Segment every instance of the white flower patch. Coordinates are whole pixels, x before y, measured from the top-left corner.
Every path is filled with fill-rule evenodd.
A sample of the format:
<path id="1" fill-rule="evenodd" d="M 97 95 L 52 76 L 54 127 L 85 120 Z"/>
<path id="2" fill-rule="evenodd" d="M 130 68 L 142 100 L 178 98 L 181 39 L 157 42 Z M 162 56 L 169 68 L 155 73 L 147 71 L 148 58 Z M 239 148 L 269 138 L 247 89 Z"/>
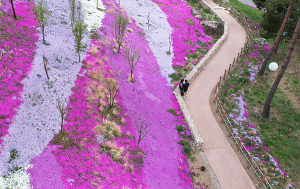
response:
<path id="1" fill-rule="evenodd" d="M 10 175 L 6 177 L 0 177 L 0 188 L 11 188 L 26 189 L 30 188 L 30 174 L 29 176 L 26 172 L 26 170 L 31 167 L 27 165 L 26 167 L 21 169 Z"/>
<path id="2" fill-rule="evenodd" d="M 22 175 L 26 175 L 25 168 L 18 171 L 19 178 L 14 175 L 11 170 L 15 167 L 26 167 L 30 162 L 32 158 L 39 155 L 56 133 L 60 132 L 60 125 L 61 119 L 59 111 L 57 107 L 57 98 L 67 106 L 68 98 L 72 93 L 71 89 L 74 87 L 77 76 L 82 64 L 78 62 L 78 54 L 76 54 L 74 46 L 74 38 L 71 27 L 69 1 L 47 0 L 48 8 L 51 13 L 48 21 L 49 25 L 45 27 L 45 36 L 46 42 L 50 44 L 49 46 L 42 44 L 42 33 L 39 34 L 39 42 L 36 43 L 37 47 L 32 68 L 28 76 L 22 81 L 23 89 L 21 100 L 24 102 L 20 105 L 18 113 L 13 117 L 14 121 L 10 126 L 8 132 L 10 134 L 3 137 L 4 142 L 0 146 L 0 176 L 8 175 L 11 179 L 10 183 L 17 183 L 21 182 Z M 47 79 L 43 63 L 43 54 L 48 60 L 48 67 L 49 80 Z M 82 41 L 83 44 L 89 46 L 90 40 L 89 34 L 87 32 Z M 17 154 L 13 161 L 10 161 L 12 150 L 16 150 Z M 81 60 L 85 59 L 85 53 L 82 53 Z M 0 178 L 4 183 L 5 177 Z M 23 188 L 21 187 L 12 187 L 15 188 Z M 35 0 L 36 4 L 39 0 Z"/>
<path id="3" fill-rule="evenodd" d="M 154 54 L 160 67 L 163 77 L 164 75 L 170 84 L 172 78 L 168 78 L 170 74 L 174 73 L 172 65 L 172 59 L 174 56 L 173 52 L 172 41 L 170 50 L 172 54 L 171 55 L 167 55 L 170 46 L 169 39 L 172 33 L 172 29 L 167 20 L 167 17 L 157 4 L 151 1 L 120 0 L 121 8 L 125 8 L 127 13 L 136 20 L 138 25 L 142 28 L 146 35 L 144 36 L 149 43 L 150 48 Z M 149 21 L 148 25 L 148 16 L 150 12 Z M 119 1 L 116 2 L 119 3 Z"/>
<path id="4" fill-rule="evenodd" d="M 104 18 L 105 14 L 104 10 L 106 9 L 101 0 L 80 0 L 82 4 L 83 8 L 84 17 L 84 21 L 88 26 L 87 28 L 89 32 L 93 29 L 95 29 L 99 28 L 102 24 L 102 19 Z M 97 9 L 97 1 L 98 3 L 98 8 L 100 9 Z"/>

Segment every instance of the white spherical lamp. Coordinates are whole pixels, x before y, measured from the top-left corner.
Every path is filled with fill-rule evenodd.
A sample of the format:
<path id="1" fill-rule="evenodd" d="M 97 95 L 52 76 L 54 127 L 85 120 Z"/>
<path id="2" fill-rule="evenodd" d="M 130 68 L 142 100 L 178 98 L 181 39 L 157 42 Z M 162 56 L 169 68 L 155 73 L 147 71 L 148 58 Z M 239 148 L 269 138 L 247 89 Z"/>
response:
<path id="1" fill-rule="evenodd" d="M 275 62 L 273 62 L 269 64 L 269 69 L 272 71 L 276 71 L 278 67 L 278 64 Z"/>

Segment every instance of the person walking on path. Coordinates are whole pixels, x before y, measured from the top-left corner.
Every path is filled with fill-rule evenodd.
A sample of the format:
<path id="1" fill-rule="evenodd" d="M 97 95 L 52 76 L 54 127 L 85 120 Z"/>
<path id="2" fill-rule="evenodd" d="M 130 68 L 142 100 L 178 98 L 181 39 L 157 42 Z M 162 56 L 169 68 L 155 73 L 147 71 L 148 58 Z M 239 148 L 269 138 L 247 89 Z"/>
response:
<path id="1" fill-rule="evenodd" d="M 184 96 L 183 87 L 184 78 L 183 80 L 182 78 L 179 84 L 179 87 L 181 96 Z"/>
<path id="2" fill-rule="evenodd" d="M 189 85 L 188 81 L 186 79 L 185 82 L 183 85 L 184 97 L 187 97 L 187 92 Z"/>

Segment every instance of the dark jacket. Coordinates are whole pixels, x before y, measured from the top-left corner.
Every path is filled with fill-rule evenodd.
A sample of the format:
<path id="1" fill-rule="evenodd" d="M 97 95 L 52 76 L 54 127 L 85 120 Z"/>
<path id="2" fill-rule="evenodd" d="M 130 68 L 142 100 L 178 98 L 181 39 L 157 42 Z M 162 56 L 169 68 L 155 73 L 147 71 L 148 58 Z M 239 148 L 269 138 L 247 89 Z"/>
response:
<path id="1" fill-rule="evenodd" d="M 182 92 L 183 88 L 183 82 L 180 82 L 179 84 L 179 88 Z"/>
<path id="2" fill-rule="evenodd" d="M 183 84 L 183 89 L 185 93 L 188 89 L 189 85 L 189 83 L 188 82 Z"/>

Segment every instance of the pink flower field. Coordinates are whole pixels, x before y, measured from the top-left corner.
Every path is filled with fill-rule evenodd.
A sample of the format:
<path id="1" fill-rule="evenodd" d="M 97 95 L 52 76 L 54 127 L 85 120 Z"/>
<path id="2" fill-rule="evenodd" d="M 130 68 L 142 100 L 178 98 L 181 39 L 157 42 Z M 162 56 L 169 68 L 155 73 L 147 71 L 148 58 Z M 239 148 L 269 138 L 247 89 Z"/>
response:
<path id="1" fill-rule="evenodd" d="M 78 55 L 71 48 L 75 41 L 68 33 L 71 29 L 69 21 L 69 10 L 55 8 L 57 2 L 47 0 L 53 18 L 48 24 L 45 31 L 47 46 L 41 44 L 38 22 L 33 12 L 38 1 L 21 1 L 14 3 L 18 19 L 14 20 L 9 0 L 3 3 L 1 17 L 1 36 L 0 51 L 1 95 L 0 118 L 1 127 L 0 134 L 0 186 L 16 188 L 134 188 L 193 188 L 193 182 L 187 155 L 179 141 L 185 140 L 187 144 L 192 140 L 173 92 L 173 86 L 162 72 L 162 65 L 158 63 L 158 58 L 150 44 L 153 38 L 147 36 L 136 20 L 114 1 L 102 0 L 106 15 L 100 19 L 101 27 L 84 33 L 85 45 L 83 60 L 76 63 Z M 199 21 L 191 15 L 190 8 L 185 2 L 169 0 L 155 2 L 167 18 L 169 26 L 172 30 L 172 49 L 173 59 L 166 59 L 165 65 L 186 67 L 185 57 L 196 50 L 204 48 L 198 44 L 205 44 L 213 40 L 212 36 L 206 35 Z M 121 14 L 129 20 L 123 44 L 119 54 L 114 51 L 115 41 L 111 30 L 117 14 Z M 34 105 L 36 115 L 31 115 L 44 126 L 37 126 L 28 115 L 18 115 L 18 108 L 26 97 L 32 94 L 28 91 L 31 87 L 23 88 L 22 81 L 25 77 L 28 87 L 40 82 L 43 89 L 35 91 L 37 101 L 24 105 L 22 112 L 30 113 Z M 129 44 L 134 44 L 138 50 L 140 58 L 133 72 L 134 81 L 129 80 L 130 68 L 126 58 L 125 50 Z M 43 63 L 39 60 L 45 53 L 49 59 L 49 80 L 32 70 L 31 67 Z M 75 77 L 74 83 L 65 76 L 61 76 L 60 66 L 71 63 L 75 67 L 68 73 L 70 78 Z M 55 99 L 65 99 L 65 113 L 61 126 L 61 116 Z M 90 14 L 87 4 L 79 1 L 80 8 L 77 16 Z M 65 32 L 59 32 L 50 38 L 51 28 L 58 27 L 62 28 L 68 26 Z M 27 138 L 24 142 L 22 136 L 30 136 L 35 145 L 20 146 L 16 144 L 30 144 Z M 46 116 L 37 108 L 44 107 L 43 103 L 48 103 Z M 25 125 L 15 121 L 17 115 L 27 120 Z M 57 92 L 58 84 L 72 82 Z M 64 50 L 58 41 L 71 44 Z M 177 127 L 184 127 L 183 131 L 178 132 Z M 68 40 L 64 39 L 62 35 L 68 35 Z M 190 20 L 195 23 L 189 27 Z M 208 50 L 212 44 L 204 47 Z M 74 60 L 70 60 L 69 56 L 74 56 Z M 65 65 L 64 69 L 73 68 Z M 37 80 L 34 75 L 43 79 Z M 92 37 L 88 32 L 94 33 Z M 186 32 L 190 32 L 188 38 Z M 193 45 L 186 43 L 190 41 Z"/>

